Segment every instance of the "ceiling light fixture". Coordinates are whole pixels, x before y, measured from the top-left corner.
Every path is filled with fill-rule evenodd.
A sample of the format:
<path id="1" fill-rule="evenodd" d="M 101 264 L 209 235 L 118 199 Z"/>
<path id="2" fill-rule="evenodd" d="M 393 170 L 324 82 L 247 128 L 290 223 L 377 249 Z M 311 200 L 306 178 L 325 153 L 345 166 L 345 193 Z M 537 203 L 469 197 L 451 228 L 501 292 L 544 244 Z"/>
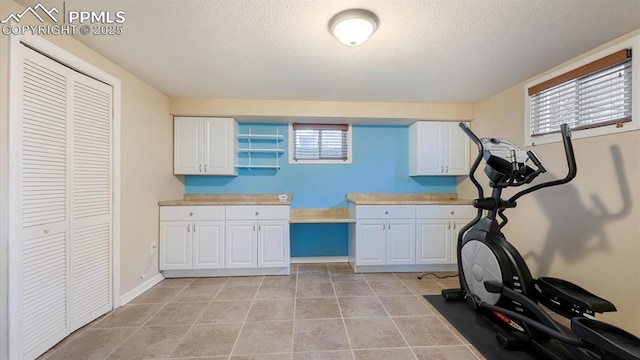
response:
<path id="1" fill-rule="evenodd" d="M 329 30 L 342 44 L 349 46 L 357 46 L 365 42 L 378 27 L 378 19 L 375 14 L 367 10 L 361 9 L 350 9 L 341 12 L 332 17 L 329 23 Z"/>

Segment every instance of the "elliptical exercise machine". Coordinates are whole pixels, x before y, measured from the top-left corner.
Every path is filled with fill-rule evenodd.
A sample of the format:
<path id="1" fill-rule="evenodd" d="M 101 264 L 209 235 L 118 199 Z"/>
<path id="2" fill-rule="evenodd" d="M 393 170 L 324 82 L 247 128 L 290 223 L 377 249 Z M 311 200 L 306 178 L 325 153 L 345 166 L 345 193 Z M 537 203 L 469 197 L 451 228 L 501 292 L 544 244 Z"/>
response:
<path id="1" fill-rule="evenodd" d="M 506 200 L 501 198 L 503 189 L 529 184 L 538 176 L 546 171 L 540 159 L 531 151 L 524 151 L 505 140 L 494 138 L 479 138 L 463 123 L 459 123 L 462 129 L 478 147 L 478 154 L 470 170 L 470 178 L 478 192 L 478 198 L 472 202 L 478 210 L 476 217 L 459 232 L 457 249 L 460 289 L 446 289 L 441 292 L 446 300 L 466 300 L 471 308 L 479 311 L 498 325 L 496 337 L 500 345 L 508 349 L 524 349 L 534 352 L 537 358 L 560 360 L 606 360 L 610 359 L 640 360 L 640 338 L 612 325 L 594 319 L 595 313 L 616 311 L 615 305 L 568 281 L 549 277 L 533 278 L 524 260 L 512 244 L 507 241 L 501 230 L 509 222 L 504 213 L 505 209 L 517 207 L 516 200 L 525 195 L 544 188 L 568 183 L 576 176 L 577 168 L 569 130 L 566 124 L 560 126 L 568 168 L 568 174 L 562 179 L 545 182 L 531 186 L 517 193 Z M 474 175 L 483 158 L 486 164 L 483 172 L 488 176 L 492 194 L 485 198 L 483 189 Z M 571 330 L 556 322 L 539 304 L 571 320 Z"/>

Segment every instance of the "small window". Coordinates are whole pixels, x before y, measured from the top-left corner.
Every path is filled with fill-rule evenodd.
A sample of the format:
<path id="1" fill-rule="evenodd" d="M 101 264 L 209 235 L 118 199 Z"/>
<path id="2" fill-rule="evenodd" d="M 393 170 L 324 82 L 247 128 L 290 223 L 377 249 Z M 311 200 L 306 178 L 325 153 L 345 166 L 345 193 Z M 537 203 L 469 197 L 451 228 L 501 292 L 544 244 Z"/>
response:
<path id="1" fill-rule="evenodd" d="M 568 71 L 564 71 L 540 83 L 527 87 L 527 115 L 528 121 L 527 132 L 529 144 L 549 143 L 560 139 L 555 133 L 560 133 L 560 124 L 567 123 L 578 138 L 636 129 L 638 120 L 631 124 L 632 120 L 633 86 L 632 68 L 633 62 L 631 48 L 624 48 L 592 61 Z"/>
<path id="2" fill-rule="evenodd" d="M 290 127 L 290 163 L 351 163 L 351 129 L 350 125 L 342 124 L 292 124 Z"/>

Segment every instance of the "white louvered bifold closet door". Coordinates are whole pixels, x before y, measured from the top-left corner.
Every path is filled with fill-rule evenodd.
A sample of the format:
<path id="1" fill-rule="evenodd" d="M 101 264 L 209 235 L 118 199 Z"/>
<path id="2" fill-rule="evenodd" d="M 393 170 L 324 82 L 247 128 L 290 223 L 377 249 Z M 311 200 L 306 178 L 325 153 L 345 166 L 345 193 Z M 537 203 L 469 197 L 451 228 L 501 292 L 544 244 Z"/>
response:
<path id="1" fill-rule="evenodd" d="M 70 227 L 71 231 L 70 244 L 70 310 L 72 331 L 82 326 L 111 309 L 111 144 L 111 128 L 112 90 L 110 86 L 73 71 L 70 78 L 72 83 L 71 104 L 71 150 Z"/>
<path id="2" fill-rule="evenodd" d="M 19 97 L 19 112 L 17 148 L 18 155 L 17 180 L 12 188 L 17 190 L 18 235 L 9 245 L 10 278 L 15 279 L 10 285 L 9 308 L 12 321 L 10 328 L 10 353 L 12 359 L 34 359 L 73 331 L 112 309 L 112 260 L 111 256 L 112 236 L 112 88 L 58 63 L 35 51 L 23 46 Z"/>
<path id="3" fill-rule="evenodd" d="M 19 319 L 21 350 L 20 357 L 30 358 L 44 351 L 67 335 L 68 226 L 67 159 L 67 68 L 29 49 L 24 48 L 23 69 L 21 137 L 19 155 L 19 191 L 21 235 L 16 249 L 19 257 L 15 258 L 10 254 L 9 261 L 21 260 L 18 293 L 20 315 Z"/>

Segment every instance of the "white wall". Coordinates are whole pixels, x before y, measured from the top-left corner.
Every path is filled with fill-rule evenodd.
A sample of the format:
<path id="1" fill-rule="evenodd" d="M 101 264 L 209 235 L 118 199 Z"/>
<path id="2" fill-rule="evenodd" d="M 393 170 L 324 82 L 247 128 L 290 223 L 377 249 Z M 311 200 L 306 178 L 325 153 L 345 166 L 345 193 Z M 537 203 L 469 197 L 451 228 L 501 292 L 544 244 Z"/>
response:
<path id="1" fill-rule="evenodd" d="M 534 276 L 553 276 L 570 280 L 611 301 L 617 306 L 619 312 L 599 316 L 640 336 L 640 186 L 640 130 L 617 134 L 574 140 L 579 175 L 568 185 L 542 190 L 520 199 L 517 208 L 507 211 L 510 221 L 504 230 L 506 236 L 526 258 Z M 502 137 L 510 140 L 519 146 L 524 146 L 524 84 L 531 79 L 476 104 L 473 130 L 481 137 Z M 533 149 L 542 160 L 552 176 L 561 177 L 567 172 L 561 143 L 537 146 Z M 463 197 L 474 197 L 475 193 L 469 181 L 465 181 L 458 187 Z M 640 34 L 639 30 L 584 54 L 581 58 L 636 35 Z M 481 172 L 478 179 L 486 179 Z M 640 88 L 636 79 L 635 88 Z"/>

